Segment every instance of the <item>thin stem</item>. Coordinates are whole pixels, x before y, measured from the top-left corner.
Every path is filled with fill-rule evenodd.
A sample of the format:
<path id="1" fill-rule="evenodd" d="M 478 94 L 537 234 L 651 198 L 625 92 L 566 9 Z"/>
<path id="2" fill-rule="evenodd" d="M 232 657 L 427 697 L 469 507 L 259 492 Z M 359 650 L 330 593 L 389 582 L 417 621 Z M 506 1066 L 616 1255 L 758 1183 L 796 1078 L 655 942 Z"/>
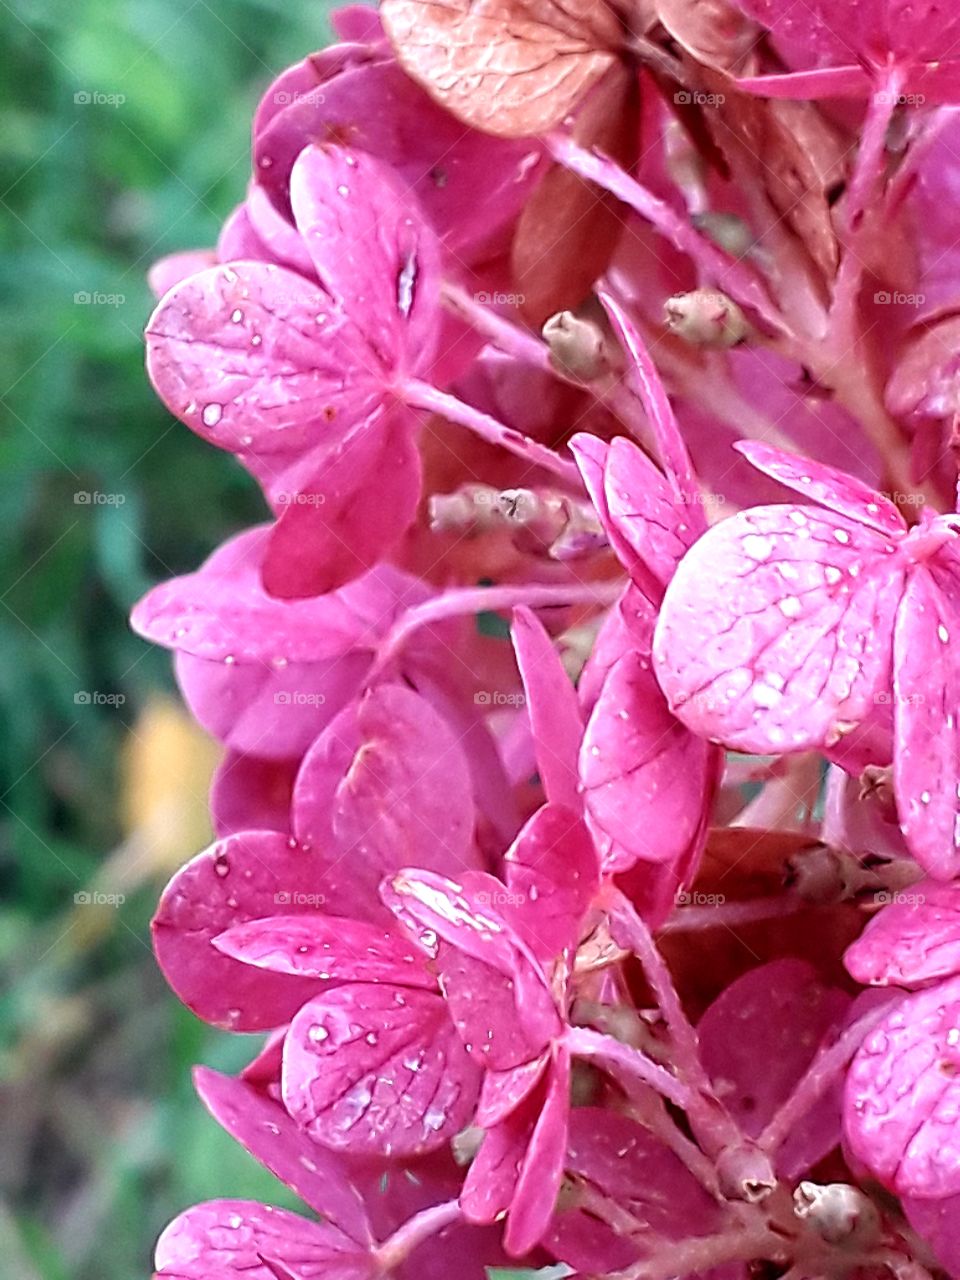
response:
<path id="1" fill-rule="evenodd" d="M 425 1241 L 461 1219 L 462 1212 L 458 1201 L 454 1200 L 424 1210 L 409 1219 L 374 1251 L 376 1258 L 383 1270 L 390 1270 L 404 1261 L 412 1251 Z"/>
<path id="2" fill-rule="evenodd" d="M 887 1014 L 889 1007 L 885 1004 L 871 1010 L 846 1029 L 834 1043 L 821 1051 L 815 1058 L 783 1104 L 771 1119 L 757 1140 L 759 1147 L 769 1155 L 776 1152 L 801 1120 L 805 1117 L 847 1065 L 865 1037 Z"/>
<path id="3" fill-rule="evenodd" d="M 667 1280 L 671 1278 L 705 1272 L 728 1262 L 764 1258 L 773 1253 L 782 1253 L 784 1242 L 767 1229 L 745 1230 L 740 1228 L 704 1237 L 697 1237 L 667 1243 L 663 1249 L 642 1260 L 627 1270 L 610 1276 L 607 1280 Z"/>
<path id="4" fill-rule="evenodd" d="M 506 611 L 522 605 L 532 608 L 564 607 L 579 604 L 606 607 L 614 603 L 622 592 L 622 584 L 618 582 L 578 582 L 548 584 L 536 583 L 452 589 L 424 603 L 407 609 L 381 642 L 370 677 L 382 669 L 399 651 L 413 634 L 423 627 L 454 617 L 500 610 Z"/>
<path id="5" fill-rule="evenodd" d="M 506 426 L 491 416 L 467 404 L 456 397 L 417 380 L 411 380 L 398 389 L 400 396 L 409 406 L 442 416 L 448 421 L 464 427 L 487 442 L 506 449 L 522 459 L 532 467 L 537 466 L 552 472 L 577 490 L 582 490 L 583 485 L 579 470 L 574 462 L 563 458 L 553 450 L 513 429 Z"/>
<path id="6" fill-rule="evenodd" d="M 607 1035 L 586 1028 L 569 1027 L 564 1035 L 565 1044 L 575 1056 L 596 1062 L 627 1087 L 641 1085 L 651 1088 L 685 1111 L 690 1106 L 692 1095 L 690 1089 L 674 1075 L 638 1051 Z"/>
<path id="7" fill-rule="evenodd" d="M 442 287 L 442 298 L 447 307 L 484 337 L 501 352 L 544 371 L 560 374 L 551 365 L 548 346 L 540 339 L 478 300 L 460 287 L 445 281 Z"/>
<path id="8" fill-rule="evenodd" d="M 547 145 L 556 160 L 574 173 L 610 192 L 649 222 L 678 248 L 704 267 L 716 279 L 718 286 L 743 306 L 749 307 L 776 333 L 789 337 L 789 330 L 758 276 L 741 262 L 731 257 L 692 227 L 686 218 L 630 176 L 608 156 L 580 147 L 568 134 L 556 132 L 547 136 Z"/>

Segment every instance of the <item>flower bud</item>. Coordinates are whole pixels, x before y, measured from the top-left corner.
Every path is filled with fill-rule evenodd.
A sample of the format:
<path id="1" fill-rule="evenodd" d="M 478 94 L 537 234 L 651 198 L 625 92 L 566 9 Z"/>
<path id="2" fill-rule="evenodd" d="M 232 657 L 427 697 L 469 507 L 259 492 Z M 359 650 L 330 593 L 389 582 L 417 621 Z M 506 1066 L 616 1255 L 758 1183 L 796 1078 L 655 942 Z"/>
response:
<path id="1" fill-rule="evenodd" d="M 880 1215 L 875 1205 L 862 1192 L 850 1185 L 841 1183 L 822 1185 L 807 1181 L 800 1183 L 794 1194 L 794 1212 L 827 1243 L 832 1245 L 860 1249 L 871 1246 L 878 1241 L 880 1234 Z"/>
<path id="2" fill-rule="evenodd" d="M 664 312 L 670 330 L 692 345 L 716 349 L 730 348 L 744 341 L 749 332 L 749 326 L 739 306 L 724 294 L 716 290 L 698 289 L 688 293 L 674 295 L 665 303 Z"/>
<path id="3" fill-rule="evenodd" d="M 557 370 L 583 382 L 593 381 L 610 371 L 610 362 L 603 331 L 599 324 L 592 320 L 580 317 L 569 311 L 562 311 L 550 317 L 543 326 L 542 335 L 549 348 L 551 362 Z"/>
<path id="4" fill-rule="evenodd" d="M 747 1140 L 742 1144 L 726 1148 L 717 1158 L 717 1170 L 722 1194 L 728 1198 L 757 1203 L 765 1199 L 776 1187 L 777 1179 L 769 1157 L 758 1147 Z"/>

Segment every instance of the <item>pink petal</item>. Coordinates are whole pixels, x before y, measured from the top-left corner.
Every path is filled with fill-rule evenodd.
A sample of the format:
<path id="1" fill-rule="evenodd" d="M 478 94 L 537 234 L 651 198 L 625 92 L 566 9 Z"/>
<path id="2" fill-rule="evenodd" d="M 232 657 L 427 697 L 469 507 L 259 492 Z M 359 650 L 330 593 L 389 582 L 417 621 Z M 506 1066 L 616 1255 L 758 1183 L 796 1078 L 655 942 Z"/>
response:
<path id="1" fill-rule="evenodd" d="M 340 1158 L 313 1143 L 294 1123 L 284 1108 L 250 1085 L 204 1067 L 196 1067 L 194 1073 L 194 1082 L 200 1097 L 209 1112 L 226 1131 L 272 1173 L 287 1185 L 319 1215 L 363 1247 L 371 1246 L 372 1237 L 362 1199 L 349 1180 Z"/>
<path id="2" fill-rule="evenodd" d="M 960 979 L 955 979 L 909 996 L 897 1004 L 875 1030 L 868 1034 L 848 1072 L 845 1101 L 845 1134 L 852 1151 L 884 1184 L 902 1194 L 936 1199 L 960 1193 L 960 1087 L 957 1082 L 960 1065 Z"/>
<path id="3" fill-rule="evenodd" d="M 502 1121 L 515 1110 L 539 1084 L 550 1061 L 549 1056 L 545 1054 L 517 1067 L 501 1071 L 487 1071 L 484 1075 L 474 1123 L 488 1130 Z"/>
<path id="4" fill-rule="evenodd" d="M 631 549 L 631 561 L 641 561 L 662 587 L 670 581 L 681 558 L 702 530 L 702 514 L 691 516 L 689 507 L 681 504 L 662 474 L 639 448 L 623 436 L 611 441 L 605 469 L 605 491 L 610 517 Z M 631 563 L 625 561 L 625 567 L 632 572 Z"/>
<path id="5" fill-rule="evenodd" d="M 863 933 L 847 950 L 844 956 L 845 966 L 856 981 L 865 984 L 919 987 L 960 973 L 960 883 L 945 884 L 924 878 L 894 895 L 892 900 L 867 925 Z"/>
<path id="6" fill-rule="evenodd" d="M 670 713 L 647 657 L 638 652 L 628 652 L 611 668 L 588 723 L 580 756 L 580 769 L 587 810 L 594 825 L 618 844 L 630 861 L 671 862 L 687 849 L 701 824 L 705 800 L 711 788 L 712 753 L 708 744 L 695 736 Z M 620 858 L 616 870 L 627 869 Z"/>
<path id="7" fill-rule="evenodd" d="M 893 536 L 904 534 L 907 527 L 897 507 L 884 496 L 852 475 L 821 463 L 788 454 L 759 441 L 739 441 L 735 446 L 757 469 L 787 487 L 801 494 L 805 500 L 821 504 L 836 513 L 869 526 L 881 533 Z"/>
<path id="8" fill-rule="evenodd" d="M 960 637 L 960 612 L 951 604 L 956 598 L 956 583 L 945 577 L 939 582 L 922 564 L 912 572 L 898 613 L 894 637 L 894 717 L 895 725 L 894 788 L 901 829 L 910 852 L 931 877 L 948 880 L 960 869 L 960 694 L 955 661 L 951 661 L 951 642 Z"/>
<path id="9" fill-rule="evenodd" d="M 293 166 L 290 179 L 290 199 L 296 225 L 313 259 L 320 281 L 361 327 L 374 356 L 385 373 L 400 368 L 411 374 L 424 369 L 431 362 L 439 328 L 438 292 L 440 268 L 439 245 L 409 189 L 390 168 L 367 153 L 353 148 L 306 146 Z"/>
<path id="10" fill-rule="evenodd" d="M 545 1234 L 556 1205 L 565 1162 L 570 1104 L 570 1057 L 564 1049 L 558 1049 L 549 1068 L 545 1099 L 520 1167 L 504 1239 L 506 1249 L 513 1257 L 519 1257 L 532 1250 Z"/>
<path id="11" fill-rule="evenodd" d="M 411 428 L 396 412 L 363 425 L 325 457 L 320 471 L 302 483 L 298 492 L 285 494 L 280 516 L 272 532 L 263 567 L 264 587 L 270 595 L 284 599 L 304 598 L 336 590 L 385 558 L 415 518 L 421 490 L 421 461 Z"/>
<path id="12" fill-rule="evenodd" d="M 250 830 L 267 830 L 287 833 L 290 829 L 290 803 L 298 761 L 269 761 L 228 752 L 216 770 L 210 794 L 211 817 L 217 838 Z"/>
<path id="13" fill-rule="evenodd" d="M 186 864 L 172 879 L 162 895 L 152 927 L 154 947 L 159 964 L 172 988 L 187 1006 L 206 1021 L 231 1030 L 261 1030 L 283 1025 L 318 988 L 318 982 L 259 971 L 219 953 L 211 940 L 236 923 L 275 914 L 279 908 L 297 912 L 317 909 L 320 881 L 318 860 L 284 835 L 276 832 L 247 832 L 218 842 Z"/>
<path id="14" fill-rule="evenodd" d="M 330 991 L 306 1005 L 292 1022 L 284 1048 L 283 1099 L 294 1118 L 322 1145 L 359 1153 L 400 1156 L 418 1154 L 441 1147 L 469 1121 L 476 1098 L 480 1075 L 465 1053 L 441 997 L 425 991 L 359 983 Z"/>
<path id="15" fill-rule="evenodd" d="M 783 505 L 752 508 L 714 526 L 687 553 L 666 593 L 654 640 L 655 671 L 670 704 L 694 732 L 739 750 L 782 753 L 831 744 L 870 713 L 875 695 L 889 683 L 892 624 L 905 576 L 895 543 L 867 526 L 818 508 Z"/>
<path id="16" fill-rule="evenodd" d="M 173 649 L 229 665 L 269 665 L 280 671 L 286 664 L 323 662 L 357 650 L 371 651 L 402 610 L 429 597 L 423 584 L 386 564 L 331 595 L 297 602 L 281 602 L 265 593 L 259 572 L 270 534 L 269 526 L 258 526 L 227 541 L 195 573 L 167 581 L 149 592 L 133 609 L 132 628 L 147 639 Z"/>
<path id="17" fill-rule="evenodd" d="M 473 839 L 475 816 L 469 767 L 457 738 L 427 700 L 401 684 L 382 684 L 367 691 L 328 726 L 305 757 L 295 787 L 293 804 L 294 830 L 300 839 L 325 852 L 327 892 L 361 901 L 368 895 L 374 897 L 382 876 L 408 865 L 458 872 L 479 862 Z"/>
<path id="18" fill-rule="evenodd" d="M 176 252 L 159 259 L 150 267 L 147 276 L 148 284 L 155 297 L 159 299 L 179 282 L 216 263 L 216 255 L 213 249 L 196 249 Z"/>
<path id="19" fill-rule="evenodd" d="M 271 264 L 243 262 L 207 269 L 176 285 L 161 301 L 146 327 L 147 368 L 157 393 L 170 410 L 206 441 L 240 455 L 270 493 L 296 491 L 296 464 L 369 419 L 382 400 L 383 373 L 362 331 L 325 291 L 297 274 Z"/>
<path id="20" fill-rule="evenodd" d="M 526 694 L 526 705 L 532 728 L 539 774 L 547 800 L 578 812 L 581 804 L 577 784 L 577 755 L 583 730 L 576 691 L 561 662 L 556 649 L 542 625 L 530 610 L 522 608 L 514 611 L 512 638 Z"/>
<path id="21" fill-rule="evenodd" d="M 266 1256 L 288 1267 L 297 1280 L 356 1280 L 374 1273 L 372 1257 L 332 1227 L 307 1220 L 287 1211 L 244 1200 L 218 1200 L 196 1205 L 179 1216 L 164 1230 L 156 1246 L 156 1267 L 170 1276 L 242 1276 L 244 1280 L 276 1280 L 277 1273 L 263 1262 Z"/>
<path id="22" fill-rule="evenodd" d="M 747 1136 L 757 1137 L 788 1097 L 825 1041 L 842 1025 L 851 1000 L 842 990 L 823 986 L 811 964 L 790 958 L 755 967 L 731 984 L 707 1009 L 698 1026 L 702 1060 L 728 1109 Z M 840 1137 L 840 1080 L 835 1089 L 831 1089 L 805 1118 L 801 1129 L 792 1134 L 777 1156 L 778 1169 L 789 1177 L 808 1169 L 838 1144 Z M 765 1064 L 762 1073 L 756 1069 L 760 1059 Z"/>
<path id="23" fill-rule="evenodd" d="M 277 914 L 269 918 L 249 921 L 231 928 L 213 940 L 218 951 L 259 969 L 305 977 L 411 986 L 435 989 L 437 984 L 425 967 L 425 954 L 401 937 L 368 922 L 318 914 L 299 916 Z"/>
<path id="24" fill-rule="evenodd" d="M 508 889 L 519 901 L 512 920 L 524 932 L 534 953 L 545 963 L 577 945 L 584 917 L 600 886 L 599 863 L 590 835 L 577 814 L 556 805 L 546 805 L 534 813 L 503 858 Z"/>
<path id="25" fill-rule="evenodd" d="M 902 1206 L 909 1223 L 930 1247 L 939 1263 L 951 1277 L 960 1276 L 960 1196 L 934 1200 L 909 1197 L 901 1198 Z"/>

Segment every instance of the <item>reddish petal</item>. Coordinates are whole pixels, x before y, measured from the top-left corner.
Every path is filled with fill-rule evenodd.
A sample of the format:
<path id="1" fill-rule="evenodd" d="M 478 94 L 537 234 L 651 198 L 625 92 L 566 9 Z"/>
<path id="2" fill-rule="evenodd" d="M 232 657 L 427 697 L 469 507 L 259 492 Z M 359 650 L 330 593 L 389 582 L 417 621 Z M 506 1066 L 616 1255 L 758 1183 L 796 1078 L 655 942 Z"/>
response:
<path id="1" fill-rule="evenodd" d="M 547 800 L 577 812 L 581 805 L 577 783 L 577 756 L 583 729 L 576 691 L 547 632 L 530 610 L 523 608 L 514 612 L 512 636 L 526 695 L 526 704 L 534 740 L 539 775 Z"/>

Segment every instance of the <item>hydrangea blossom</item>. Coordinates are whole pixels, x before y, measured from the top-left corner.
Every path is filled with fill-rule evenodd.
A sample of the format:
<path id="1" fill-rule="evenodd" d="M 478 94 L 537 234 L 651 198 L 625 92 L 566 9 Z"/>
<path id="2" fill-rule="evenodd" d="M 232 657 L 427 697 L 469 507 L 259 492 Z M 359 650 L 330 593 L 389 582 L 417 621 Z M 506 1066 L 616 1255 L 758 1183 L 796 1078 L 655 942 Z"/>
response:
<path id="1" fill-rule="evenodd" d="M 214 1119 L 305 1203 L 302 1213 L 227 1198 L 185 1209 L 158 1241 L 155 1274 L 168 1280 L 357 1280 L 577 1274 L 643 1280 L 688 1276 L 960 1277 L 960 678 L 952 655 L 960 629 L 956 328 L 960 297 L 954 206 L 958 16 L 942 3 L 651 3 L 386 0 L 334 16 L 340 41 L 281 73 L 254 114 L 250 181 L 211 249 L 182 250 L 152 268 L 157 308 L 147 327 L 148 372 L 160 397 L 186 425 L 239 460 L 260 482 L 271 521 L 233 535 L 196 571 L 154 587 L 133 611 L 138 633 L 172 650 L 185 702 L 225 750 L 210 796 L 215 842 L 185 860 L 162 895 L 152 928 L 157 960 L 175 995 L 201 1019 L 232 1032 L 265 1034 L 237 1079 L 199 1068 L 196 1089 Z"/>

